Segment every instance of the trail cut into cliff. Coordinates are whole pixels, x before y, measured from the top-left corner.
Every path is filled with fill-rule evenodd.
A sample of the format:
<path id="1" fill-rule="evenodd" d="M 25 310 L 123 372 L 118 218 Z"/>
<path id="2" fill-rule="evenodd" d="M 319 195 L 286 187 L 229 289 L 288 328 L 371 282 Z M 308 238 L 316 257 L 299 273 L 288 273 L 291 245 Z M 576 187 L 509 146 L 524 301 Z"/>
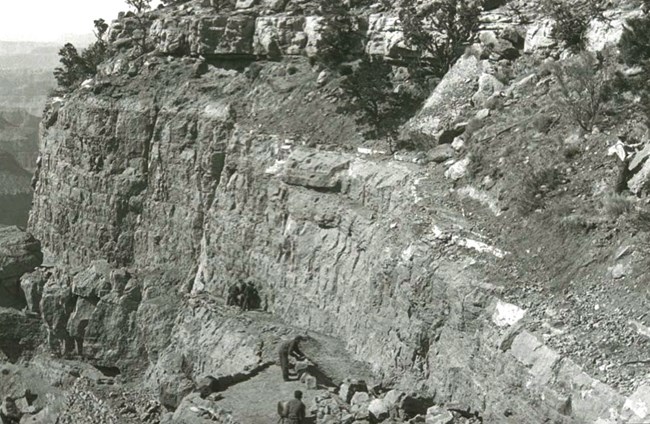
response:
<path id="1" fill-rule="evenodd" d="M 32 263 L 19 283 L 24 297 L 7 313 L 38 334 L 39 349 L 31 337 L 11 335 L 25 349 L 8 351 L 0 332 L 7 372 L 21 382 L 0 391 L 22 402 L 21 415 L 32 422 L 58 422 L 260 423 L 275 419 L 275 406 L 300 387 L 312 423 L 633 423 L 650 417 L 650 386 L 644 369 L 650 322 L 645 312 L 647 142 L 648 131 L 637 107 L 622 107 L 620 97 L 602 97 L 602 108 L 587 120 L 570 112 L 575 72 L 587 82 L 610 75 L 633 75 L 629 67 L 610 59 L 605 45 L 617 45 L 627 19 L 639 15 L 641 4 L 620 2 L 587 22 L 581 54 L 557 33 L 551 13 L 535 4 L 487 2 L 463 15 L 472 19 L 471 34 L 453 47 L 448 71 L 436 76 L 436 49 L 419 49 L 404 32 L 434 3 L 267 1 L 174 1 L 153 11 L 122 14 L 105 33 L 106 56 L 94 75 L 49 102 L 41 126 L 41 154 L 28 230 L 41 242 L 47 266 Z M 280 343 L 301 334 L 307 338 L 304 348 L 309 361 L 294 363 L 293 381 L 284 383 L 277 363 Z M 48 408 L 28 397 L 24 371 L 53 386 Z M 228 300 L 235 287 L 249 287 L 259 300 L 242 309 Z M 450 11 L 439 9 L 423 26 Z M 342 59 L 331 65 L 332 45 Z M 619 86 L 623 98 L 636 98 Z"/>

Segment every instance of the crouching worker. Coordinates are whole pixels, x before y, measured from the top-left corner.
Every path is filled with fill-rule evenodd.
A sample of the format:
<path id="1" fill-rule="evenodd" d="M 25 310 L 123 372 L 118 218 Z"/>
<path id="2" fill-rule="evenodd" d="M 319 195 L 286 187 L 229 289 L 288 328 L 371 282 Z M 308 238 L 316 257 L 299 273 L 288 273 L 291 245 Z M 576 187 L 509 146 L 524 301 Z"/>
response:
<path id="1" fill-rule="evenodd" d="M 278 402 L 278 413 L 280 416 L 279 422 L 283 424 L 305 424 L 306 412 L 306 408 L 302 400 L 303 393 L 298 390 L 294 392 L 294 399 L 287 402 Z"/>

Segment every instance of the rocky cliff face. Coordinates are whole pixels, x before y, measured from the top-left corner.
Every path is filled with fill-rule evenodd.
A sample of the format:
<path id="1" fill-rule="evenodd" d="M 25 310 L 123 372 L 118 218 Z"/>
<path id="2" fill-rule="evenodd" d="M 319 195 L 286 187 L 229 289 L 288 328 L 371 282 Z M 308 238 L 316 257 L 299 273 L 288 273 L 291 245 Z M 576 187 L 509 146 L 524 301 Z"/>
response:
<path id="1" fill-rule="evenodd" d="M 318 44 L 318 18 L 293 14 L 294 1 L 279 9 L 240 2 L 236 13 L 217 13 L 203 2 L 188 2 L 174 9 L 158 11 L 149 33 L 157 53 L 128 60 L 126 49 L 108 62 L 100 75 L 47 112 L 42 129 L 41 163 L 29 228 L 58 262 L 57 268 L 23 278 L 29 310 L 42 317 L 53 350 L 72 352 L 75 340 L 83 337 L 87 354 L 101 367 L 113 367 L 128 376 L 144 376 L 166 406 L 176 408 L 204 374 L 218 376 L 225 385 L 271 364 L 279 339 L 300 331 L 344 345 L 352 358 L 367 363 L 375 382 L 417 390 L 438 402 L 481 417 L 486 422 L 614 422 L 641 417 L 638 395 L 631 400 L 584 373 L 577 364 L 548 348 L 529 330 L 525 310 L 500 300 L 504 283 L 487 277 L 510 253 L 477 228 L 449 187 L 444 168 L 423 160 L 405 161 L 357 153 L 359 138 L 353 118 L 336 114 L 336 81 L 319 82 L 319 70 L 312 69 L 306 57 Z M 479 103 L 500 90 L 487 75 L 491 63 L 471 57 L 462 60 L 433 94 L 422 113 L 410 123 L 415 132 L 451 139 L 461 113 L 432 118 L 430 112 L 451 98 L 462 109 L 474 95 Z M 254 280 L 259 289 L 264 313 L 236 314 L 221 305 L 229 287 L 243 278 Z M 132 43 L 128 17 L 110 30 L 114 47 L 127 49 Z M 374 19 L 369 36 L 378 45 L 383 31 L 394 46 L 394 20 Z M 474 84 L 449 94 L 457 74 L 470 79 Z M 467 194 L 488 204 L 489 197 Z M 451 147 L 442 161 L 457 154 Z"/>

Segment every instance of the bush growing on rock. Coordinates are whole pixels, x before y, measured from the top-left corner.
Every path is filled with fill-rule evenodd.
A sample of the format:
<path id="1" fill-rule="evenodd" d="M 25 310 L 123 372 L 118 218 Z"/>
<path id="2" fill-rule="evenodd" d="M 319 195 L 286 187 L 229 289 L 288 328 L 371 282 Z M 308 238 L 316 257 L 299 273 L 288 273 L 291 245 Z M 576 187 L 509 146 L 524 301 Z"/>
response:
<path id="1" fill-rule="evenodd" d="M 603 209 L 606 215 L 611 218 L 615 219 L 622 215 L 629 213 L 633 210 L 633 203 L 629 198 L 622 194 L 617 193 L 613 193 L 606 196 L 602 199 L 602 203 Z"/>
<path id="2" fill-rule="evenodd" d="M 126 4 L 133 9 L 136 13 L 135 15 L 136 29 L 133 33 L 132 38 L 136 41 L 137 45 L 140 49 L 141 53 L 146 53 L 149 49 L 147 45 L 147 34 L 149 29 L 150 23 L 146 16 L 142 13 L 151 9 L 151 0 L 125 0 Z"/>
<path id="3" fill-rule="evenodd" d="M 474 0 L 443 0 L 420 7 L 415 0 L 404 0 L 399 15 L 407 45 L 415 50 L 418 55 L 417 68 L 433 76 L 442 77 L 463 53 L 465 49 L 474 39 L 478 29 L 481 9 L 480 3 Z"/>
<path id="4" fill-rule="evenodd" d="M 650 65 L 650 16 L 647 15 L 642 17 L 629 19 L 626 22 L 619 44 L 622 60 L 629 65 L 641 65 L 646 66 Z"/>
<path id="5" fill-rule="evenodd" d="M 558 84 L 557 98 L 558 104 L 562 111 L 572 117 L 577 124 L 589 133 L 602 115 L 604 103 L 610 98 L 613 79 L 613 65 L 607 57 L 599 61 L 597 56 L 588 52 L 583 52 L 561 64 L 553 64 L 552 72 Z"/>
<path id="6" fill-rule="evenodd" d="M 64 90 L 69 90 L 74 88 L 80 84 L 84 80 L 93 76 L 97 73 L 97 67 L 106 59 L 107 53 L 107 46 L 103 38 L 108 26 L 103 19 L 94 20 L 96 41 L 93 43 L 80 54 L 74 45 L 70 43 L 66 43 L 59 51 L 60 61 L 63 67 L 57 67 L 54 71 L 54 75 L 59 87 Z"/>
<path id="7" fill-rule="evenodd" d="M 345 62 L 351 60 L 363 50 L 363 38 L 358 27 L 358 23 L 350 14 L 348 9 L 341 0 L 324 0 L 319 7 L 319 14 L 324 17 L 326 24 L 326 29 L 322 35 L 319 48 L 317 53 L 314 59 L 326 67 L 332 70 L 339 70 L 340 65 Z"/>
<path id="8" fill-rule="evenodd" d="M 642 17 L 629 19 L 626 21 L 623 33 L 619 42 L 619 46 L 622 61 L 628 65 L 641 67 L 641 72 L 636 75 L 627 78 L 623 77 L 619 78 L 619 82 L 624 86 L 624 90 L 633 92 L 639 94 L 641 99 L 640 106 L 641 111 L 645 116 L 649 126 L 650 124 L 650 80 L 646 77 L 650 71 L 650 15 L 646 15 Z M 646 1 L 644 8 L 646 12 L 650 11 L 650 1 Z"/>
<path id="9" fill-rule="evenodd" d="M 547 14 L 555 20 L 555 24 L 552 31 L 552 36 L 557 40 L 565 42 L 566 46 L 572 49 L 576 50 L 583 49 L 588 28 L 591 20 L 599 16 L 602 12 L 598 6 L 596 0 L 582 0 L 578 1 L 568 0 L 544 0 L 543 6 Z"/>
<path id="10" fill-rule="evenodd" d="M 141 13 L 146 10 L 149 10 L 151 7 L 151 0 L 125 0 L 125 2 L 128 6 L 133 8 L 137 13 Z"/>
<path id="11" fill-rule="evenodd" d="M 522 215 L 527 215 L 544 206 L 544 198 L 545 194 L 554 189 L 560 184 L 560 173 L 556 168 L 550 167 L 545 167 L 537 168 L 531 167 L 528 172 L 524 173 L 520 184 L 515 191 L 513 201 Z"/>
<path id="12" fill-rule="evenodd" d="M 417 94 L 403 87 L 396 87 L 392 80 L 393 67 L 383 59 L 364 56 L 359 63 L 356 69 L 342 83 L 342 88 L 350 101 L 340 111 L 358 114 L 357 123 L 369 127 L 365 134 L 371 138 L 386 138 L 392 152 L 399 126 L 406 122 L 421 105 L 423 98 Z"/>

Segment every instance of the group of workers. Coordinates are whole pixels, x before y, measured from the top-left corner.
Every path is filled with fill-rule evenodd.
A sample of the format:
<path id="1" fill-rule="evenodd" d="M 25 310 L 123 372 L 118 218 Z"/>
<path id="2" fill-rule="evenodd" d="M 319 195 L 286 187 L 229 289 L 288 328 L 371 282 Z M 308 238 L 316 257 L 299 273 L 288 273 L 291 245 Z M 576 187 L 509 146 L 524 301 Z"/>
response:
<path id="1" fill-rule="evenodd" d="M 261 305 L 261 300 L 258 289 L 252 281 L 245 282 L 241 281 L 229 287 L 226 301 L 226 305 L 239 307 L 244 311 L 259 309 Z M 299 361 L 305 361 L 306 357 L 299 347 L 300 342 L 306 340 L 306 336 L 298 336 L 281 343 L 279 350 L 279 363 L 281 368 L 283 381 L 297 380 L 300 376 L 291 372 L 292 368 L 290 357 L 292 357 Z M 280 415 L 280 422 L 287 424 L 305 424 L 306 414 L 306 408 L 302 400 L 302 392 L 298 390 L 294 392 L 294 398 L 287 402 L 280 402 L 278 406 L 278 412 Z"/>
<path id="2" fill-rule="evenodd" d="M 226 304 L 229 306 L 237 306 L 245 311 L 259 309 L 261 305 L 261 300 L 258 289 L 252 281 L 245 283 L 242 281 L 233 285 L 229 289 Z"/>

